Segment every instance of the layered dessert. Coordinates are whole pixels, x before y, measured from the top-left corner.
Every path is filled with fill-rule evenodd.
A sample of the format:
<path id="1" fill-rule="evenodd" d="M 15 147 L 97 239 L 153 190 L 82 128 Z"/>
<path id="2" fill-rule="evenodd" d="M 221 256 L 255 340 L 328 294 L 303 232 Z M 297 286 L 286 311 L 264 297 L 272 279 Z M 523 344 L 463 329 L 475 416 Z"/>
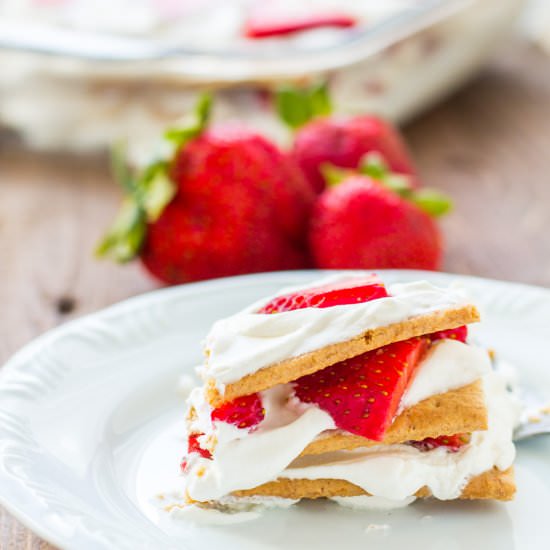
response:
<path id="1" fill-rule="evenodd" d="M 291 289 L 252 305 L 241 312 L 214 324 L 205 342 L 205 365 L 200 369 L 204 384 L 190 392 L 187 415 L 187 451 L 181 465 L 188 503 L 204 507 L 231 507 L 246 502 L 293 502 L 302 499 L 331 498 L 344 505 L 386 507 L 407 505 L 417 498 L 510 500 L 515 492 L 513 465 L 515 450 L 511 439 L 516 411 L 502 379 L 492 369 L 488 352 L 468 342 L 468 325 L 479 321 L 479 311 L 459 288 L 439 288 L 427 282 L 386 285 L 378 277 L 371 275 L 325 279 L 304 288 Z"/>

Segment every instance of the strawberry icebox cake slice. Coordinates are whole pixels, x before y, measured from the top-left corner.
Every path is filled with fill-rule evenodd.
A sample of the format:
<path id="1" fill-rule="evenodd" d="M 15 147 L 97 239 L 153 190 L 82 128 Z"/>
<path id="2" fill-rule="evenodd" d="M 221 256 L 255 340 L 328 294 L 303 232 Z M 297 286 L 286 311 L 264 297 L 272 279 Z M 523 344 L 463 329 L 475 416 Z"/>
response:
<path id="1" fill-rule="evenodd" d="M 492 370 L 488 352 L 468 342 L 468 324 L 479 321 L 478 310 L 458 287 L 440 288 L 424 281 L 386 286 L 376 275 L 348 275 L 321 280 L 305 288 L 293 288 L 254 304 L 239 313 L 215 323 L 205 341 L 205 365 L 199 369 L 205 384 L 190 392 L 187 415 L 187 452 L 181 464 L 187 504 L 229 512 L 247 505 L 285 506 L 301 499 L 330 498 L 343 505 L 362 508 L 403 507 L 418 498 L 511 500 L 515 491 L 513 468 L 515 449 L 511 438 L 517 410 L 500 375 Z"/>

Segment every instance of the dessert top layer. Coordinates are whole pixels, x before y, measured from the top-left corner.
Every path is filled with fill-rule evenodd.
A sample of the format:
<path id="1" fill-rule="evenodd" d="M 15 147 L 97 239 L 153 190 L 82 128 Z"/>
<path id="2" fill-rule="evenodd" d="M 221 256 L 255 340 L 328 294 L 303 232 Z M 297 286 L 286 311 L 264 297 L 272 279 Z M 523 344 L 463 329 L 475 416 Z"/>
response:
<path id="1" fill-rule="evenodd" d="M 308 353 L 332 344 L 337 344 L 358 336 L 368 330 L 401 322 L 414 317 L 439 311 L 451 310 L 470 304 L 464 292 L 457 287 L 439 288 L 425 281 L 390 285 L 388 289 L 389 296 L 370 301 L 322 308 L 311 307 L 271 314 L 257 313 L 272 297 L 252 305 L 241 312 L 215 323 L 205 341 L 207 363 L 204 372 L 206 378 L 215 380 L 217 384 L 229 384 L 259 370 L 287 359 Z M 311 283 L 308 288 L 333 283 L 347 278 L 338 276 Z M 280 295 L 301 289 L 293 288 L 282 291 Z"/>

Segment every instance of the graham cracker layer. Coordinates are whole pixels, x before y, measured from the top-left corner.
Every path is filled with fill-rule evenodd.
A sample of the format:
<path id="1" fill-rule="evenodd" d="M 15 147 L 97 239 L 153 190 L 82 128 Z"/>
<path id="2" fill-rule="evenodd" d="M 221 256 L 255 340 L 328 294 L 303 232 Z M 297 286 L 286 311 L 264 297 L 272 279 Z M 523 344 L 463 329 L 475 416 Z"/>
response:
<path id="1" fill-rule="evenodd" d="M 340 450 L 346 450 L 383 444 L 387 445 L 409 441 L 419 441 L 429 437 L 435 437 L 483 430 L 487 429 L 487 414 L 482 384 L 479 380 L 469 385 L 441 394 L 432 396 L 405 410 L 397 417 L 386 433 L 382 441 L 373 441 L 360 436 L 344 433 L 336 432 L 312 442 L 302 452 L 300 456 L 318 454 Z"/>
<path id="2" fill-rule="evenodd" d="M 345 480 L 333 479 L 319 479 L 315 480 L 279 478 L 277 481 L 269 482 L 249 490 L 235 491 L 232 495 L 238 497 L 261 496 L 269 496 L 293 499 L 312 499 L 341 496 L 342 497 L 370 495 L 359 487 Z M 495 466 L 494 468 L 471 479 L 458 498 L 463 499 L 490 499 L 503 501 L 512 500 L 516 490 L 513 467 L 501 472 Z M 432 496 L 428 488 L 424 487 L 414 494 L 420 498 L 426 498 Z"/>
<path id="3" fill-rule="evenodd" d="M 466 305 L 459 308 L 438 311 L 414 317 L 404 321 L 368 330 L 356 337 L 344 342 L 329 345 L 308 353 L 282 361 L 245 376 L 238 381 L 226 385 L 222 396 L 216 387 L 216 379 L 207 379 L 207 399 L 213 407 L 218 407 L 225 401 L 229 401 L 241 396 L 247 395 L 267 389 L 276 385 L 286 383 L 344 360 L 395 342 L 479 321 L 479 312 L 474 305 Z"/>

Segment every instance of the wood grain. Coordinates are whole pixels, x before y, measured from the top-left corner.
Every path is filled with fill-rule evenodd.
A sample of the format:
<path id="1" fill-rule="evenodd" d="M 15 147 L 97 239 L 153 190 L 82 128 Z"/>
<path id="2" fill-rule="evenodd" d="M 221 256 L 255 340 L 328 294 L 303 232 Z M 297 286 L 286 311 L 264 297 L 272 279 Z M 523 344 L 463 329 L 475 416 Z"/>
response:
<path id="1" fill-rule="evenodd" d="M 448 271 L 550 286 L 550 126 L 550 57 L 531 49 L 517 47 L 505 51 L 474 83 L 438 107 L 406 127 L 406 135 L 411 143 L 426 184 L 440 188 L 454 197 L 455 211 L 442 221 L 448 245 L 444 269 Z"/>
<path id="2" fill-rule="evenodd" d="M 549 59 L 529 48 L 517 45 L 503 52 L 471 85 L 408 125 L 406 132 L 426 183 L 443 189 L 454 196 L 456 209 L 443 223 L 447 244 L 445 270 L 550 286 L 550 82 Z M 136 265 L 121 267 L 95 260 L 91 254 L 94 244 L 115 212 L 120 195 L 108 175 L 105 158 L 46 154 L 27 151 L 11 136 L 5 133 L 0 135 L 0 299 L 3 309 L 0 319 L 0 365 L 22 345 L 44 331 L 66 320 L 98 309 L 156 286 Z M 52 549 L 49 545 L 39 540 L 4 511 L 0 510 L 0 549 L 5 550 Z"/>

